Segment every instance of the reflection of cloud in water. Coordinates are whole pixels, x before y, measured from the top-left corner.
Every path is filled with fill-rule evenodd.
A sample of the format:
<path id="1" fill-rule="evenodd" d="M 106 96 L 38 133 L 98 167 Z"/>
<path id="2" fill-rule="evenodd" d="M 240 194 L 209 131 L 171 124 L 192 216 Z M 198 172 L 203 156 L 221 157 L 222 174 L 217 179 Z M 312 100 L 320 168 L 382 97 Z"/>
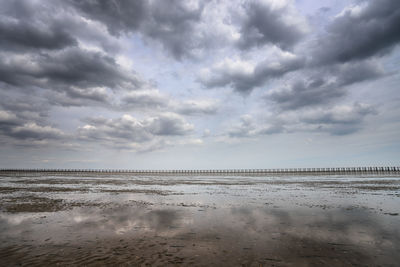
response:
<path id="1" fill-rule="evenodd" d="M 235 229 L 239 231 L 241 227 L 247 234 L 256 233 L 263 233 L 268 236 L 278 233 L 287 235 L 297 239 L 304 239 L 313 240 L 316 242 L 322 242 L 358 245 L 369 247 L 377 245 L 391 246 L 400 250 L 400 237 L 398 229 L 398 224 L 394 221 L 382 221 L 382 217 L 360 209 L 348 211 L 345 209 L 340 209 L 316 212 L 315 210 L 292 210 L 292 211 L 277 209 L 263 209 L 245 208 L 241 208 L 233 208 L 231 212 L 237 223 Z"/>
<path id="2" fill-rule="evenodd" d="M 7 213 L 0 213 L 0 225 L 8 224 L 11 225 L 18 225 L 27 221 L 38 217 L 36 214 L 22 213 L 13 214 Z"/>
<path id="3" fill-rule="evenodd" d="M 100 244 L 104 247 L 109 241 L 122 239 L 137 242 L 141 239 L 154 244 L 153 238 L 169 247 L 173 246 L 185 248 L 205 248 L 216 251 L 228 250 L 231 256 L 236 257 L 246 256 L 255 259 L 260 259 L 266 255 L 272 258 L 296 263 L 305 257 L 316 257 L 334 259 L 339 258 L 341 263 L 356 263 L 361 261 L 366 263 L 374 257 L 382 258 L 390 263 L 398 259 L 397 252 L 400 248 L 399 233 L 396 227 L 399 218 L 377 216 L 367 210 L 357 209 L 349 211 L 345 209 L 302 209 L 292 210 L 250 206 L 246 207 L 207 209 L 199 210 L 195 207 L 180 207 L 166 208 L 162 206 L 140 206 L 122 205 L 102 208 L 96 207 L 77 208 L 73 210 L 53 213 L 49 213 L 46 218 L 0 213 L 0 228 L 4 234 L 0 239 L 10 238 L 16 244 L 44 244 L 50 239 L 52 245 L 58 244 L 63 245 Z M 134 248 L 139 243 L 132 243 Z"/>
<path id="4" fill-rule="evenodd" d="M 312 209 L 292 210 L 245 207 L 199 211 L 195 209 L 169 209 L 125 206 L 109 208 L 80 208 L 69 211 L 59 212 L 49 216 L 46 222 L 37 223 L 41 217 L 27 214 L 0 214 L 0 227 L 9 234 L 21 232 L 31 228 L 35 230 L 42 227 L 60 233 L 67 229 L 70 233 L 87 235 L 95 234 L 99 236 L 130 233 L 135 234 L 146 231 L 168 236 L 179 235 L 195 229 L 200 235 L 211 230 L 228 236 L 234 233 L 245 238 L 253 238 L 262 234 L 266 240 L 277 233 L 281 233 L 300 238 L 312 238 L 323 241 L 357 244 L 361 242 L 365 245 L 377 240 L 385 239 L 386 244 L 389 240 L 394 246 L 399 247 L 400 236 L 395 222 L 396 218 L 386 217 L 386 221 L 370 212 L 358 209 L 348 211 L 341 209 L 318 211 Z"/>
<path id="5" fill-rule="evenodd" d="M 73 220 L 75 223 L 74 228 L 81 229 L 87 228 L 93 231 L 104 231 L 113 232 L 117 234 L 122 234 L 131 231 L 143 231 L 166 232 L 179 226 L 181 218 L 180 213 L 176 210 L 165 209 L 161 210 L 150 210 L 146 208 L 138 207 L 133 207 L 125 206 L 127 207 L 109 208 L 101 210 L 97 209 L 87 209 L 75 210 L 72 216 Z"/>

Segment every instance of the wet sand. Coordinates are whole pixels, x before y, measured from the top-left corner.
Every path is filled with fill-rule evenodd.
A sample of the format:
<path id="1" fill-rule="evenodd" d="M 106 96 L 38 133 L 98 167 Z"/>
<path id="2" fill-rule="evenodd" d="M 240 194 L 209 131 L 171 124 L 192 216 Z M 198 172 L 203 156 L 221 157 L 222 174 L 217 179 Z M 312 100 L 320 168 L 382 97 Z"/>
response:
<path id="1" fill-rule="evenodd" d="M 0 266 L 66 266 L 77 265 L 94 266 L 109 265 L 134 266 L 138 265 L 167 266 L 183 265 L 210 266 L 397 266 L 400 261 L 400 176 L 311 176 L 307 177 L 291 176 L 269 177 L 255 176 L 136 176 L 122 174 L 69 176 L 65 175 L 26 175 L 0 177 Z"/>

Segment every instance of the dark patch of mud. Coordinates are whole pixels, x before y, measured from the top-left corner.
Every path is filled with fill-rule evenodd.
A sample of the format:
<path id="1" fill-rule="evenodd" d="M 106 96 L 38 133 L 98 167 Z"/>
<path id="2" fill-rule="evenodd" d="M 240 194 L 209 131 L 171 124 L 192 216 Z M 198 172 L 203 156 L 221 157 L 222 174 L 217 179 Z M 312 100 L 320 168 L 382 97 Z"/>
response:
<path id="1" fill-rule="evenodd" d="M 375 186 L 371 185 L 359 186 L 357 185 L 353 187 L 353 188 L 361 190 L 374 191 L 400 191 L 400 186 Z"/>
<path id="2" fill-rule="evenodd" d="M 156 190 L 146 189 L 101 189 L 98 191 L 108 193 L 122 193 L 141 194 L 160 195 L 166 196 L 169 195 L 175 195 L 180 193 L 176 193 L 169 191 Z"/>
<path id="3" fill-rule="evenodd" d="M 0 206 L 0 210 L 7 212 L 13 213 L 30 212 L 55 212 L 70 209 L 75 207 L 90 206 L 97 206 L 101 203 L 85 202 L 68 202 L 62 199 L 56 199 L 44 197 L 40 197 L 32 195 L 25 195 L 27 196 L 9 197 L 5 197 L 1 198 Z"/>
<path id="4" fill-rule="evenodd" d="M 123 185 L 129 183 L 129 181 L 118 180 L 112 179 L 90 179 L 82 177 L 81 177 L 74 179 L 65 179 L 65 177 L 57 177 L 59 178 L 45 179 L 19 179 L 12 181 L 13 183 L 22 184 L 38 184 L 36 183 L 53 185 L 76 184 L 100 184 Z"/>
<path id="5" fill-rule="evenodd" d="M 62 187 L 46 187 L 43 186 L 39 187 L 0 187 L 0 193 L 11 193 L 23 191 L 28 192 L 86 192 L 90 191 L 86 188 L 82 188 Z"/>

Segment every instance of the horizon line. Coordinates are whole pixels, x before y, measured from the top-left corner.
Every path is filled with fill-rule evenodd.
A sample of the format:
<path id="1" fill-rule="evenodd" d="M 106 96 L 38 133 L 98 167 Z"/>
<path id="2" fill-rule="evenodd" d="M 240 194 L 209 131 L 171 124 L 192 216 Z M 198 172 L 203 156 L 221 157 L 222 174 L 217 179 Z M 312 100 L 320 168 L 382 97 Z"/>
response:
<path id="1" fill-rule="evenodd" d="M 90 173 L 125 173 L 148 174 L 177 174 L 182 173 L 182 174 L 223 173 L 229 174 L 230 173 L 251 173 L 258 174 L 293 173 L 367 173 L 383 172 L 388 173 L 400 173 L 400 166 L 366 166 L 364 167 L 337 167 L 315 168 L 277 168 L 257 169 L 253 168 L 229 169 L 155 169 L 154 170 L 148 169 L 96 169 L 54 168 L 0 168 L 0 172 L 50 172 L 69 173 L 73 172 Z"/>

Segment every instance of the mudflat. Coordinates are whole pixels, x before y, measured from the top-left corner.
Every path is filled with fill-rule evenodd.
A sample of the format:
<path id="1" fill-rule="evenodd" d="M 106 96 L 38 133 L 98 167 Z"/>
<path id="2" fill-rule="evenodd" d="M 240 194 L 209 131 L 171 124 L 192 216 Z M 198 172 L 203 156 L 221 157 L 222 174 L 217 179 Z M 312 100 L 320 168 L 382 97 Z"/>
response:
<path id="1" fill-rule="evenodd" d="M 397 266 L 400 261 L 400 176 L 250 176 L 139 176 L 123 174 L 66 174 L 0 174 L 0 266 L 71 266 L 75 265 L 96 266 L 107 265 L 130 266 L 140 265 L 163 266 L 187 265 L 200 266 L 329 266 Z"/>

